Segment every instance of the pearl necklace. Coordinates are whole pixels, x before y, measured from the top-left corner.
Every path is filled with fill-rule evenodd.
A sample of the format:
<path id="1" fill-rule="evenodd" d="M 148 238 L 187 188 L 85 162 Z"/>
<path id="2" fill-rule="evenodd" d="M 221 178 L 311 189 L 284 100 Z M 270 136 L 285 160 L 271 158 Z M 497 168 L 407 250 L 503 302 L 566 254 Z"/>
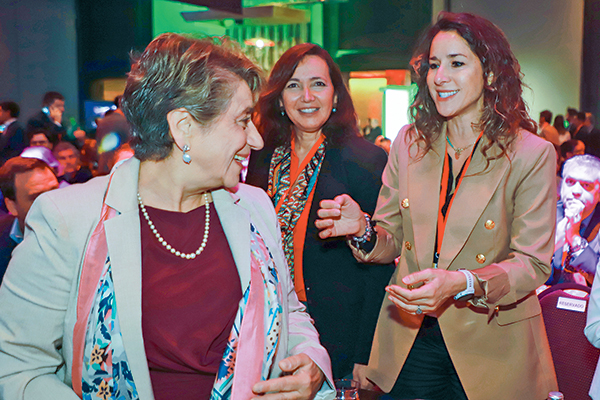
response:
<path id="1" fill-rule="evenodd" d="M 206 192 L 204 195 L 204 201 L 206 209 L 205 218 L 205 227 L 203 240 L 199 248 L 194 253 L 184 253 L 177 250 L 167 243 L 157 230 L 155 226 L 151 220 L 143 203 L 139 192 L 137 195 L 140 208 L 144 217 L 146 220 L 152 232 L 165 249 L 175 255 L 184 259 L 193 259 L 202 253 L 206 246 L 209 234 L 210 220 L 210 209 L 208 195 Z"/>

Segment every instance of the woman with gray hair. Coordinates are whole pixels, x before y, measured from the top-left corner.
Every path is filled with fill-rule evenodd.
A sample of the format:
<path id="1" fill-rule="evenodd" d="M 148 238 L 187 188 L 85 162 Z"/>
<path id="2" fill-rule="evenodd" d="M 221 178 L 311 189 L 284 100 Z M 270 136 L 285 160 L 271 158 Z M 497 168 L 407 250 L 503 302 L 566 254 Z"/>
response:
<path id="1" fill-rule="evenodd" d="M 154 39 L 132 66 L 123 99 L 124 112 L 132 128 L 135 157 L 116 166 L 110 175 L 38 198 L 30 211 L 24 242 L 15 251 L 0 292 L 0 398 L 15 399 L 246 399 L 268 393 L 264 398 L 327 398 L 332 392 L 330 361 L 303 306 L 299 303 L 291 283 L 272 204 L 264 191 L 238 183 L 243 159 L 264 144 L 250 118 L 262 79 L 260 70 L 236 49 L 209 39 L 201 40 L 165 33 Z"/>

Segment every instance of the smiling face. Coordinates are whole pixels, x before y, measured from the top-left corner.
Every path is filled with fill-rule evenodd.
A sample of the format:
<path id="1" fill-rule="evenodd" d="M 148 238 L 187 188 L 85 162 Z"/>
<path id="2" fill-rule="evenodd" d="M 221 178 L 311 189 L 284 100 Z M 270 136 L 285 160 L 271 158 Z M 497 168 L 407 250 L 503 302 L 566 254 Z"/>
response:
<path id="1" fill-rule="evenodd" d="M 310 55 L 304 58 L 298 65 L 293 75 L 287 83 L 282 93 L 282 106 L 294 126 L 294 133 L 319 133 L 331 114 L 334 103 L 337 99 L 327 63 L 321 57 Z"/>
<path id="2" fill-rule="evenodd" d="M 192 160 L 190 166 L 194 166 L 203 187 L 210 189 L 223 187 L 228 188 L 234 187 L 239 183 L 240 173 L 243 168 L 242 164 L 249 155 L 251 150 L 258 150 L 262 148 L 263 141 L 251 119 L 254 103 L 252 93 L 247 83 L 241 80 L 232 83 L 232 90 L 233 96 L 227 110 L 208 126 L 203 126 L 191 118 L 190 153 Z"/>
<path id="3" fill-rule="evenodd" d="M 455 31 L 441 31 L 433 39 L 430 49 L 429 62 L 430 66 L 427 76 L 427 83 L 430 94 L 436 106 L 438 113 L 449 120 L 453 118 L 468 118 L 470 122 L 479 122 L 483 107 L 484 82 L 482 66 L 480 60 L 471 50 L 467 42 Z"/>

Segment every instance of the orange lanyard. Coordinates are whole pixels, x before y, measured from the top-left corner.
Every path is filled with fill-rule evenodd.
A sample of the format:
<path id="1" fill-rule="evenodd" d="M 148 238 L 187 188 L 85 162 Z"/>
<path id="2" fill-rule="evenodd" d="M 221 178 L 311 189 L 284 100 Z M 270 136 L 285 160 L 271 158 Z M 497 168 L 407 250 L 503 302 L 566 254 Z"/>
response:
<path id="1" fill-rule="evenodd" d="M 444 162 L 442 177 L 442 183 L 440 193 L 437 224 L 436 248 L 436 252 L 434 256 L 434 268 L 437 268 L 439 256 L 442 245 L 447 219 L 454 200 L 465 175 L 479 141 L 483 134 L 483 130 L 478 137 L 474 145 L 471 153 L 462 168 L 462 172 L 460 175 L 453 194 L 445 214 L 445 217 L 442 211 L 447 199 L 449 187 L 448 186 L 448 180 L 450 173 L 449 156 L 446 151 Z"/>
<path id="2" fill-rule="evenodd" d="M 322 143 L 325 139 L 325 135 L 321 134 L 318 139 L 313 146 L 306 156 L 302 161 L 298 163 L 298 159 L 295 152 L 295 141 L 293 135 L 291 141 L 291 151 L 290 174 L 290 185 L 284 196 L 282 196 L 279 202 L 275 208 L 276 213 L 278 213 L 285 201 L 286 201 L 298 178 L 300 173 L 302 172 L 308 163 L 314 156 Z"/>

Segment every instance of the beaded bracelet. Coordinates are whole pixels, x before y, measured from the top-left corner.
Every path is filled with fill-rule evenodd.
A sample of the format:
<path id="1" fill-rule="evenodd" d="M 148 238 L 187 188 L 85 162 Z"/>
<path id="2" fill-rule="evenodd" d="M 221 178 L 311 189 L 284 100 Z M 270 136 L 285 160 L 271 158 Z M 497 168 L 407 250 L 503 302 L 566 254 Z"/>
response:
<path id="1" fill-rule="evenodd" d="M 351 240 L 354 243 L 355 247 L 359 248 L 361 244 L 363 244 L 369 241 L 374 231 L 371 219 L 369 215 L 365 213 L 364 215 L 366 223 L 365 233 L 361 236 L 353 236 Z"/>

